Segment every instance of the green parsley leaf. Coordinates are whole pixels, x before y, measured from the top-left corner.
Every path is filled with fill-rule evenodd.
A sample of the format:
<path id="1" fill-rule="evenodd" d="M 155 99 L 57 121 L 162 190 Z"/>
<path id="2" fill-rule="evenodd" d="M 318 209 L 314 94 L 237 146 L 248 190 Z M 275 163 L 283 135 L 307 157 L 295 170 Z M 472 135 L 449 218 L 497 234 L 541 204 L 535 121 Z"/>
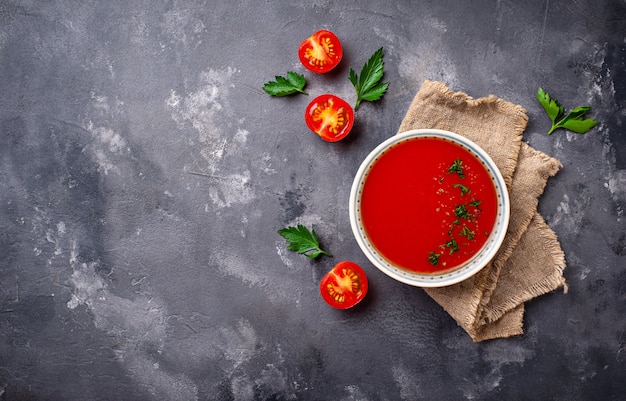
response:
<path id="1" fill-rule="evenodd" d="M 386 92 L 390 82 L 379 82 L 382 78 L 384 73 L 383 52 L 382 46 L 369 59 L 362 68 L 359 76 L 351 67 L 349 71 L 349 79 L 355 88 L 357 96 L 357 99 L 354 108 L 355 112 L 362 101 L 375 101 L 381 98 Z"/>
<path id="2" fill-rule="evenodd" d="M 583 119 L 584 114 L 588 112 L 592 108 L 589 106 L 581 106 L 583 107 L 578 107 L 573 110 L 562 120 L 557 124 L 561 127 L 567 129 L 576 133 L 583 134 L 587 132 L 592 128 L 598 124 L 598 121 L 591 119 Z"/>
<path id="3" fill-rule="evenodd" d="M 537 94 L 537 98 L 551 120 L 552 126 L 548 132 L 549 136 L 557 129 L 562 128 L 581 134 L 585 133 L 598 124 L 598 121 L 591 119 L 584 119 L 584 115 L 591 110 L 591 106 L 583 106 L 577 107 L 559 120 L 559 119 L 564 113 L 564 108 L 559 104 L 558 100 L 550 98 L 550 95 L 541 88 L 538 88 Z"/>
<path id="4" fill-rule="evenodd" d="M 263 88 L 269 95 L 276 96 L 285 96 L 297 93 L 308 95 L 303 89 L 306 84 L 306 80 L 304 76 L 291 71 L 288 71 L 286 77 L 280 76 L 275 77 L 276 81 L 270 81 L 264 84 Z"/>
<path id="5" fill-rule="evenodd" d="M 538 88 L 537 97 L 538 100 L 548 115 L 554 125 L 557 118 L 564 112 L 564 108 L 559 104 L 558 100 L 551 98 L 541 87 Z"/>
<path id="6" fill-rule="evenodd" d="M 317 257 L 323 254 L 328 256 L 332 256 L 331 254 L 321 249 L 319 243 L 318 237 L 314 229 L 310 231 L 304 226 L 298 223 L 297 227 L 288 227 L 278 230 L 279 234 L 289 242 L 287 249 L 296 251 L 300 254 L 312 259 Z"/>

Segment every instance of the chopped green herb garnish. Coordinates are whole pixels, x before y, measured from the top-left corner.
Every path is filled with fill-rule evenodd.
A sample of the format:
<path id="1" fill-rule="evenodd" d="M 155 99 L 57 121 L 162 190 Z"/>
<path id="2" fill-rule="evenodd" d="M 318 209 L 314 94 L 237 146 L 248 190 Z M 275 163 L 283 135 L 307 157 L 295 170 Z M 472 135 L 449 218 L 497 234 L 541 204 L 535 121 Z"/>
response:
<path id="1" fill-rule="evenodd" d="M 449 249 L 449 253 L 450 255 L 455 252 L 459 250 L 459 247 L 455 239 L 453 238 L 451 238 L 447 243 L 443 245 L 444 247 Z"/>
<path id="2" fill-rule="evenodd" d="M 471 240 L 475 237 L 475 233 L 470 229 L 466 226 L 464 225 L 460 231 L 460 235 L 465 237 Z"/>
<path id="3" fill-rule="evenodd" d="M 478 207 L 481 203 L 481 201 L 479 200 L 473 200 L 471 203 L 470 201 L 470 205 L 474 207 Z"/>
<path id="4" fill-rule="evenodd" d="M 455 207 L 455 211 L 454 212 L 456 216 L 462 219 L 466 219 L 466 220 L 470 219 L 471 215 L 468 211 L 467 208 L 465 204 L 460 204 Z"/>
<path id="5" fill-rule="evenodd" d="M 439 261 L 439 256 L 440 258 L 441 254 L 434 252 L 429 252 L 429 256 L 428 259 L 430 263 L 434 266 L 438 265 Z"/>
<path id="6" fill-rule="evenodd" d="M 471 190 L 467 187 L 461 184 L 454 184 L 453 187 L 456 188 L 460 188 L 462 196 L 464 196 L 471 192 Z"/>
<path id="7" fill-rule="evenodd" d="M 461 179 L 465 178 L 465 175 L 463 169 L 462 160 L 460 159 L 455 159 L 453 163 L 448 169 L 448 174 L 452 174 L 456 173 Z"/>

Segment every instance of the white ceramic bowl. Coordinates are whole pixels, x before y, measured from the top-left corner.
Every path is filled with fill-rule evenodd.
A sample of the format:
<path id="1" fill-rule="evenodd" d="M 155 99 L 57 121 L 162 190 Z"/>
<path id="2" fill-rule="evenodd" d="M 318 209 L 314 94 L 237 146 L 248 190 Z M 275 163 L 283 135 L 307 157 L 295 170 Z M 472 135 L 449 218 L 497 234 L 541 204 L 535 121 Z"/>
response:
<path id="1" fill-rule="evenodd" d="M 509 220 L 510 210 L 510 204 L 506 185 L 502 176 L 492 159 L 478 145 L 462 136 L 448 131 L 429 129 L 413 130 L 398 134 L 386 140 L 378 146 L 365 158 L 357 172 L 351 190 L 349 204 L 350 223 L 357 242 L 368 259 L 385 274 L 399 281 L 410 285 L 422 287 L 441 287 L 451 285 L 462 281 L 475 274 L 488 264 L 495 255 L 504 240 Z M 482 248 L 468 260 L 455 268 L 440 272 L 432 273 L 419 273 L 395 265 L 383 256 L 371 242 L 362 223 L 361 214 L 361 194 L 369 172 L 381 154 L 398 143 L 418 137 L 434 137 L 453 142 L 470 152 L 484 165 L 489 174 L 495 189 L 497 207 L 495 224 Z"/>

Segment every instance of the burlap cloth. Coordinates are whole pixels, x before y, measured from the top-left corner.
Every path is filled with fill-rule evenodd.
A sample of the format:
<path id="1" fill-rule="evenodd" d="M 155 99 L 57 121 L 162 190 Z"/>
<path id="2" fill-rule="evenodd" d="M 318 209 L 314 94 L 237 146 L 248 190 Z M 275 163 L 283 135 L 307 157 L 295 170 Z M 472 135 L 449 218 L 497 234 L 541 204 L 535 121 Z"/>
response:
<path id="1" fill-rule="evenodd" d="M 454 92 L 441 82 L 425 81 L 413 100 L 397 132 L 421 128 L 431 128 L 447 130 L 464 136 L 476 143 L 490 155 L 503 175 L 509 191 L 511 204 L 510 222 L 503 245 L 489 265 L 472 277 L 460 283 L 447 287 L 426 289 L 427 294 L 443 307 L 470 336 L 475 342 L 523 334 L 524 302 L 561 287 L 567 288 L 563 274 L 565 259 L 556 235 L 545 222 L 537 210 L 538 200 L 544 189 L 549 177 L 555 175 L 561 167 L 561 163 L 521 141 L 528 119 L 525 109 L 492 95 L 484 98 L 475 99 L 462 92 Z"/>

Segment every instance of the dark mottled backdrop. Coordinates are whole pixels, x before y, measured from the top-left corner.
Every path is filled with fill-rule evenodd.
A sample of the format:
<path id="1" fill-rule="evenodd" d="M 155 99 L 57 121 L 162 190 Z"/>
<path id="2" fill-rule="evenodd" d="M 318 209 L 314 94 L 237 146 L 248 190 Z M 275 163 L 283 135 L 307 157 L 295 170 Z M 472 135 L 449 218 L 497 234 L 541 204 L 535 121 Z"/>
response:
<path id="1" fill-rule="evenodd" d="M 623 0 L 337 1 L 147 1 L 1 0 L 0 17 L 0 400 L 564 400 L 626 400 L 626 216 L 626 4 Z M 438 80 L 478 98 L 492 93 L 527 108 L 530 121 L 523 139 L 564 163 L 562 171 L 550 181 L 539 210 L 559 236 L 567 259 L 569 293 L 555 292 L 528 303 L 524 336 L 476 344 L 420 289 L 397 283 L 377 271 L 359 251 L 349 225 L 347 202 L 352 178 L 365 154 L 396 131 L 412 97 L 425 79 Z M 344 142 L 327 144 L 308 131 L 301 116 L 310 97 L 271 98 L 260 89 L 263 83 L 290 70 L 306 73 L 310 95 L 331 91 L 352 102 L 355 96 L 347 77 L 349 66 L 357 69 L 382 45 L 385 51 L 385 79 L 392 83 L 383 101 L 361 105 L 353 133 Z M 341 312 L 327 307 L 318 294 L 320 276 L 343 258 L 362 264 L 370 277 L 371 293 L 357 309 Z M 295 55 L 299 42 L 321 27 L 335 31 L 344 44 L 344 59 L 338 70 L 321 77 L 305 72 Z M 588 103 L 600 125 L 585 136 L 563 131 L 546 136 L 550 122 L 533 95 L 540 85 L 570 108 Z M 333 256 L 312 261 L 287 250 L 276 229 L 298 223 L 314 227 Z"/>

